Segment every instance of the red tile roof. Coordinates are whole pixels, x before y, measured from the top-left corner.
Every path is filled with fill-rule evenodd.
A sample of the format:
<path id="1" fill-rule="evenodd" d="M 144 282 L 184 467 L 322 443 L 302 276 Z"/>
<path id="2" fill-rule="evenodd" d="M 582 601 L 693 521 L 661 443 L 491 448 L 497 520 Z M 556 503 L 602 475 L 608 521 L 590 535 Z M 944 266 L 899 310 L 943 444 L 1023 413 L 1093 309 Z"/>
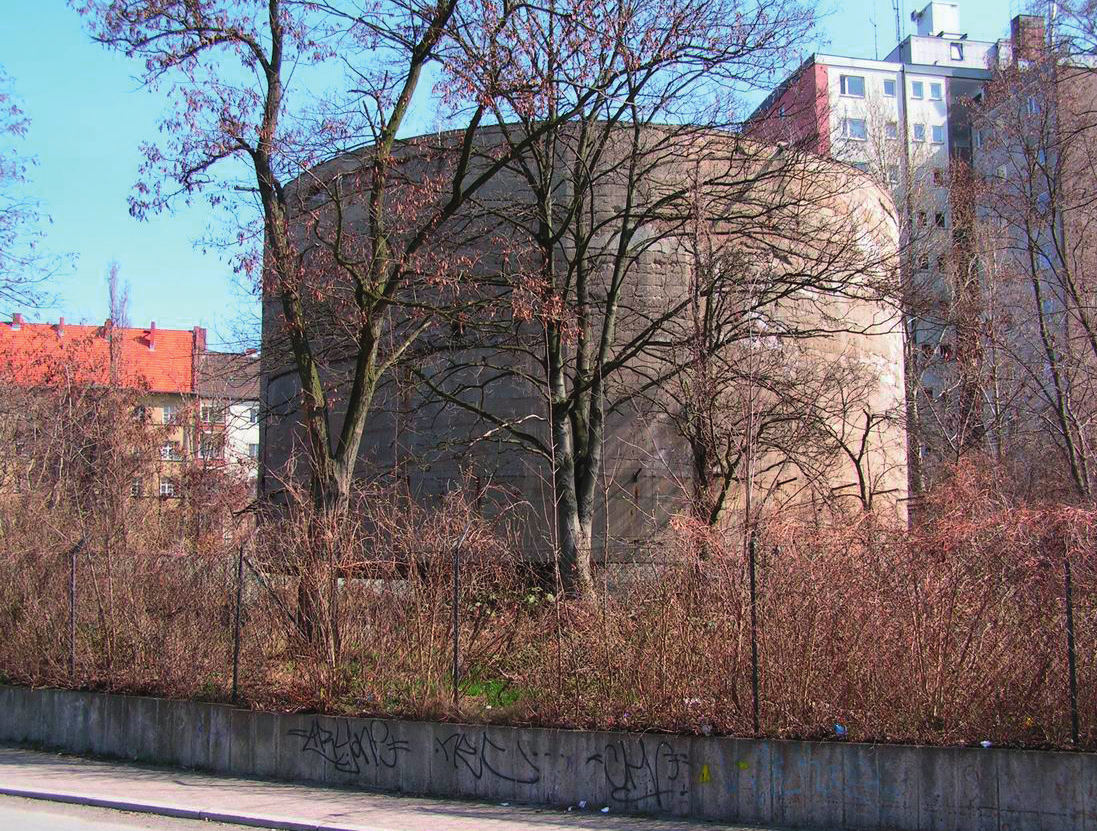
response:
<path id="1" fill-rule="evenodd" d="M 205 349 L 204 330 L 168 330 L 151 328 L 124 328 L 108 326 L 85 326 L 66 324 L 33 324 L 17 321 L 0 323 L 0 368 L 9 371 L 15 381 L 30 384 L 50 384 L 72 372 L 79 381 L 105 384 L 111 381 L 110 353 L 112 337 L 117 349 L 117 362 L 113 377 L 124 386 L 144 387 L 154 392 L 189 393 L 194 391 L 193 357 L 197 338 L 200 351 Z"/>

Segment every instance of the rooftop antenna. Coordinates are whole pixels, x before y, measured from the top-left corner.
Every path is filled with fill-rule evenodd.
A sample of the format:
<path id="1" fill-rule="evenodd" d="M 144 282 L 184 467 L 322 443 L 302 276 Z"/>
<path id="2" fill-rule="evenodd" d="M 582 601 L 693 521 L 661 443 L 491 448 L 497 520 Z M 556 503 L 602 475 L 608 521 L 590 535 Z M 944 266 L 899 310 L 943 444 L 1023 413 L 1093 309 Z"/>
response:
<path id="1" fill-rule="evenodd" d="M 902 17 L 900 7 L 900 0 L 892 0 L 892 6 L 895 17 L 896 41 L 897 45 L 902 42 Z"/>
<path id="2" fill-rule="evenodd" d="M 878 34 L 877 17 L 878 12 L 876 0 L 874 0 L 873 7 L 873 16 L 869 19 L 873 29 L 874 49 L 874 59 L 879 61 Z"/>

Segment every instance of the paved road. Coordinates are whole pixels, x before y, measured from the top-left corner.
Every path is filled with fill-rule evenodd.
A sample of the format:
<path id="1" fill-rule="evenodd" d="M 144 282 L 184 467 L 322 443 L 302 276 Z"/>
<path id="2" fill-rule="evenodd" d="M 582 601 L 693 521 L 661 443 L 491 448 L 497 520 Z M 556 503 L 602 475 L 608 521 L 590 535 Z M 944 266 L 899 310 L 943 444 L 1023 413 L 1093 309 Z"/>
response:
<path id="1" fill-rule="evenodd" d="M 132 831 L 138 829 L 161 831 L 243 831 L 244 826 L 163 817 L 109 809 L 0 796 L 0 829 L 7 831 Z"/>
<path id="2" fill-rule="evenodd" d="M 601 813 L 600 806 L 574 807 L 570 812 L 496 803 L 433 799 L 370 793 L 361 791 L 222 777 L 174 769 L 98 761 L 20 749 L 0 748 L 0 794 L 23 796 L 37 794 L 40 798 L 143 811 L 178 817 L 302 831 L 529 831 L 745 831 L 744 827 L 680 820 L 638 818 Z M 31 829 L 98 831 L 114 828 L 188 829 L 192 826 L 171 826 L 166 818 L 156 818 L 148 825 L 87 825 L 98 817 L 75 816 L 71 825 L 57 824 L 36 826 L 5 822 L 0 812 L 0 831 Z M 57 807 L 55 802 L 43 801 L 41 811 L 24 808 L 21 800 L 18 807 L 32 817 Z M 198 827 L 208 830 L 217 827 L 207 823 Z"/>

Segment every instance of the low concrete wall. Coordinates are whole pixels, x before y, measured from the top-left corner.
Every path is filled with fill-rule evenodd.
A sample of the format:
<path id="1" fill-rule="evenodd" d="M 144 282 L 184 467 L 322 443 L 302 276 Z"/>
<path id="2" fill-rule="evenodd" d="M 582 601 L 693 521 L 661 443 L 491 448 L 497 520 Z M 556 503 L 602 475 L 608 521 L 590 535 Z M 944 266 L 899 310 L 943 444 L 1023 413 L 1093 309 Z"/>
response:
<path id="1" fill-rule="evenodd" d="M 853 829 L 1097 829 L 1097 757 L 1093 754 L 691 737 L 497 727 L 261 713 L 215 704 L 0 686 L 0 741 L 26 743 L 69 751 L 198 768 L 232 775 L 318 782 L 382 790 L 566 806 L 585 800 L 589 810 L 609 806 L 613 812 L 659 813 L 762 824 Z"/>

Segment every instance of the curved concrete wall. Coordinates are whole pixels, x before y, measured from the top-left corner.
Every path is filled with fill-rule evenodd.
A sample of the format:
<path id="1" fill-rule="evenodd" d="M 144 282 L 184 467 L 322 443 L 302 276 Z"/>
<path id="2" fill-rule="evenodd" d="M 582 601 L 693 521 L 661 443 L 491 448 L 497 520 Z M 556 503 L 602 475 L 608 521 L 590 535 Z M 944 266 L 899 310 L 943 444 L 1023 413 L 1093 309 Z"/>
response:
<path id="1" fill-rule="evenodd" d="M 898 229 L 890 196 L 850 167 L 721 134 L 694 135 L 647 171 L 640 191 L 650 202 L 700 176 L 699 192 L 712 235 L 758 275 L 780 274 L 789 287 L 797 281 L 828 284 L 841 290 L 789 290 L 764 308 L 766 317 L 779 326 L 819 330 L 814 338 L 760 339 L 758 349 L 796 351 L 796 361 L 821 375 L 839 366 L 866 373 L 872 381 L 844 415 L 829 419 L 834 435 L 858 446 L 865 411 L 899 417 L 904 403 L 901 331 L 895 311 L 875 298 L 873 281 L 891 279 L 897 262 Z M 551 469 L 540 457 L 487 441 L 469 442 L 492 428 L 455 406 L 436 403 L 409 379 L 392 376 L 381 390 L 362 445 L 362 475 L 392 474 L 405 481 L 418 499 L 435 500 L 468 476 L 525 500 L 522 544 L 532 552 L 551 551 Z M 595 546 L 625 553 L 653 542 L 672 514 L 682 509 L 693 473 L 689 447 L 667 416 L 674 390 L 608 414 L 602 503 L 596 512 Z M 443 376 L 446 361 L 483 359 L 537 376 L 538 330 L 529 324 L 515 324 L 531 355 L 518 360 L 482 342 L 470 344 L 445 327 L 423 341 L 432 353 L 422 364 L 452 390 L 464 385 L 467 396 L 479 396 L 499 419 L 525 419 L 523 427 L 545 438 L 546 395 L 526 378 L 500 375 L 481 365 Z M 622 343 L 653 314 L 682 301 L 689 292 L 693 239 L 655 219 L 638 229 L 644 247 L 630 263 L 618 341 Z M 277 344 L 281 318 L 276 302 L 264 304 L 264 456 L 267 493 L 272 493 L 295 448 L 302 448 L 294 401 L 299 384 Z M 873 490 L 894 505 L 906 492 L 905 434 L 898 417 L 873 428 L 860 464 Z M 755 491 L 765 493 L 776 479 L 787 481 L 773 500 L 809 505 L 821 495 L 854 495 L 857 476 L 848 456 L 835 448 L 824 469 L 812 471 L 815 487 L 806 487 L 807 476 L 793 464 L 760 479 Z M 593 192 L 594 214 L 610 220 L 589 258 L 597 263 L 617 243 L 613 218 L 624 198 L 624 187 L 611 160 Z M 530 193 L 516 170 L 498 175 L 473 208 L 509 218 L 529 209 Z M 508 233 L 503 220 L 478 230 L 467 250 L 482 274 L 504 267 L 492 245 Z M 612 379 L 616 392 L 666 365 L 665 357 L 652 353 Z M 412 181 L 431 172 L 433 161 L 417 165 L 415 140 L 405 148 L 401 171 Z M 317 180 L 354 172 L 358 161 L 350 156 L 335 160 L 313 174 Z M 498 139 L 497 132 L 481 131 L 485 159 Z M 347 216 L 360 216 L 361 206 L 352 188 Z M 681 333 L 689 322 L 680 315 L 666 324 Z M 592 269 L 604 286 L 606 267 Z M 571 256 L 564 244 L 559 256 Z"/>

